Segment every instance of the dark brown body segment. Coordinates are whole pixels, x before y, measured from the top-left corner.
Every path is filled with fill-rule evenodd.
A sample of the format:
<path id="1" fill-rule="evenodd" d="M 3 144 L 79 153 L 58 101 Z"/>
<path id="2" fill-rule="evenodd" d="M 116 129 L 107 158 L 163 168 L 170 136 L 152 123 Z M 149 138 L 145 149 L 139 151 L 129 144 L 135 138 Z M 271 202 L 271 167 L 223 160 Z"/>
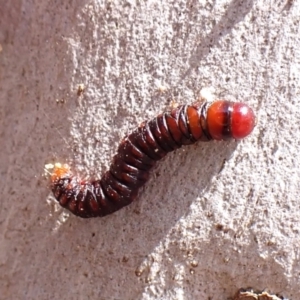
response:
<path id="1" fill-rule="evenodd" d="M 149 121 L 144 123 L 122 140 L 114 157 L 109 170 L 104 174 L 100 180 L 92 181 L 82 181 L 71 173 L 68 166 L 55 166 L 51 179 L 51 187 L 55 198 L 59 201 L 60 205 L 66 208 L 74 214 L 83 218 L 102 216 L 110 214 L 129 204 L 136 199 L 139 189 L 147 182 L 151 170 L 160 159 L 164 157 L 167 153 L 177 149 L 184 145 L 189 145 L 201 140 L 206 141 L 212 139 L 219 140 L 233 138 L 233 131 L 235 137 L 242 138 L 251 132 L 255 123 L 255 118 L 252 110 L 244 104 L 237 102 L 235 106 L 229 101 L 216 101 L 210 105 L 197 103 L 193 105 L 183 105 L 168 112 L 161 114 Z M 232 123 L 232 114 L 235 118 Z"/>

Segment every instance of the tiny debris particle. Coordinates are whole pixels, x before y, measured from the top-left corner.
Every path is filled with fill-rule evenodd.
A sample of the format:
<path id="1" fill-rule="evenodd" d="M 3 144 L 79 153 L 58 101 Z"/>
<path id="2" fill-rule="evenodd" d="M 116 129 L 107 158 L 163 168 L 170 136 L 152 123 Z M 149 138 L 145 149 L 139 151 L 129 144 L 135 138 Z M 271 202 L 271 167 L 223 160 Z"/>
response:
<path id="1" fill-rule="evenodd" d="M 215 227 L 217 231 L 222 231 L 224 228 L 225 227 L 221 224 L 216 224 Z"/>
<path id="2" fill-rule="evenodd" d="M 198 265 L 198 261 L 194 260 L 191 262 L 191 266 L 194 268 L 196 268 Z"/>
<path id="3" fill-rule="evenodd" d="M 64 104 L 65 103 L 65 99 L 56 99 L 56 103 L 59 104 Z"/>
<path id="4" fill-rule="evenodd" d="M 177 101 L 173 100 L 171 100 L 169 104 L 169 108 L 172 109 L 176 109 L 179 105 L 179 103 Z"/>
<path id="5" fill-rule="evenodd" d="M 129 258 L 125 256 L 123 256 L 122 261 L 124 263 L 128 262 L 129 260 Z"/>
<path id="6" fill-rule="evenodd" d="M 85 88 L 84 84 L 79 84 L 78 87 L 77 91 L 77 95 L 80 96 L 82 95 L 85 89 Z"/>
<path id="7" fill-rule="evenodd" d="M 269 293 L 265 291 L 261 292 L 256 292 L 251 289 L 248 290 L 240 289 L 236 294 L 233 300 L 288 300 L 288 299 L 280 297 L 279 297 L 276 295 L 269 294 Z"/>

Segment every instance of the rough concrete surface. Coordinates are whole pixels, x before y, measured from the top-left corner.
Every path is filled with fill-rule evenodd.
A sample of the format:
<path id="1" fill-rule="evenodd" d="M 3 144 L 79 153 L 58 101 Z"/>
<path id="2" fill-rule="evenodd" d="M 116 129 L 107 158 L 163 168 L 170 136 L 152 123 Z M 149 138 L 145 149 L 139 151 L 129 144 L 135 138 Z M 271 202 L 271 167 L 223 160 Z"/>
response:
<path id="1" fill-rule="evenodd" d="M 2 193 L 0 211 L 0 299 L 196 299 L 227 300 L 240 288 L 252 287 L 257 290 L 267 290 L 294 300 L 299 300 L 300 270 L 300 167 L 300 80 L 300 1 L 209 0 L 139 1 L 117 1 L 0 0 L 0 104 L 1 128 L 0 141 L 1 187 Z M 213 87 L 217 97 L 244 101 L 254 108 L 259 120 L 253 134 L 242 142 L 221 142 L 201 143 L 181 149 L 171 154 L 158 165 L 136 202 L 109 217 L 84 220 L 70 215 L 53 201 L 44 172 L 44 164 L 56 162 L 67 162 L 82 176 L 99 177 L 107 168 L 121 138 L 143 121 L 166 109 L 172 102 L 187 103 L 194 101 L 204 87 Z M 81 83 L 85 86 L 82 93 L 77 94 Z"/>

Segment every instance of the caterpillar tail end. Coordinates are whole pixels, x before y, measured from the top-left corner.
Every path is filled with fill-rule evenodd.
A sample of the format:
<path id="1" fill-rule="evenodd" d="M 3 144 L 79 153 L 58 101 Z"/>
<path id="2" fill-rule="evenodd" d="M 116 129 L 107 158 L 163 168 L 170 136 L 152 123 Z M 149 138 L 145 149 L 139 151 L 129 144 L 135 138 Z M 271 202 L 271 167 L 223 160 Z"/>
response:
<path id="1" fill-rule="evenodd" d="M 58 182 L 61 178 L 71 177 L 72 175 L 71 169 L 69 165 L 67 164 L 55 163 L 53 166 L 53 168 L 50 177 L 51 184 L 54 184 Z"/>

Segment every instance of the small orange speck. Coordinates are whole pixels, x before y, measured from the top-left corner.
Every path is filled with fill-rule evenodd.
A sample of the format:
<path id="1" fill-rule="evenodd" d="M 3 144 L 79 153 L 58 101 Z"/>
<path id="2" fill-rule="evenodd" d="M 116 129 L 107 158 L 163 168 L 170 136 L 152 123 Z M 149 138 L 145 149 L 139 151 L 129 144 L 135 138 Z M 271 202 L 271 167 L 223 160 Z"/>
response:
<path id="1" fill-rule="evenodd" d="M 71 175 L 70 166 L 66 164 L 64 164 L 56 163 L 54 166 L 53 171 L 51 175 L 51 182 L 54 182 L 58 180 L 63 177 L 66 177 L 68 174 L 69 176 Z"/>

